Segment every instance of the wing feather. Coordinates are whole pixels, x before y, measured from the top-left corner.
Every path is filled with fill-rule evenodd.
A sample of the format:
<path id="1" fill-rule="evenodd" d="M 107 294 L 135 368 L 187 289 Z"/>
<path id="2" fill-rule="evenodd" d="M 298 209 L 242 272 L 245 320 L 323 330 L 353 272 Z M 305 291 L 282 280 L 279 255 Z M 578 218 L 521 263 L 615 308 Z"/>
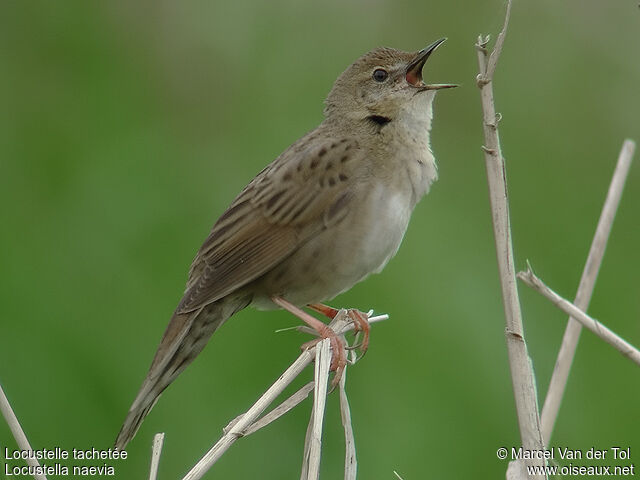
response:
<path id="1" fill-rule="evenodd" d="M 351 195 L 348 179 L 354 174 L 354 157 L 362 154 L 354 140 L 329 139 L 319 143 L 312 132 L 293 145 L 257 176 L 240 194 L 218 220 L 193 261 L 185 293 L 177 309 L 177 313 L 187 313 L 198 309 L 227 295 L 261 276 L 288 257 L 308 239 L 331 223 L 344 218 L 349 206 Z"/>

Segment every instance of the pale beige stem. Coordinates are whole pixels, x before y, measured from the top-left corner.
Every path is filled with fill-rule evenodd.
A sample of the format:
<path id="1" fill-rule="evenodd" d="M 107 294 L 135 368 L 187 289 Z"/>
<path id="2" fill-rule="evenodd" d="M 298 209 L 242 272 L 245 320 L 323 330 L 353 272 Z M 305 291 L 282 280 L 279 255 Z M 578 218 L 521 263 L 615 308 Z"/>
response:
<path id="1" fill-rule="evenodd" d="M 345 389 L 347 369 L 345 369 L 339 385 L 341 417 L 345 435 L 345 473 L 344 480 L 356 480 L 357 476 L 357 461 L 353 428 L 351 422 L 351 416 L 349 404 Z"/>
<path id="2" fill-rule="evenodd" d="M 0 384 L 0 409 L 15 439 L 19 449 L 23 451 L 31 451 L 32 449 L 26 436 Z M 26 464 L 39 470 L 41 468 L 37 459 L 33 458 L 26 458 Z M 47 480 L 47 477 L 43 474 L 35 474 L 34 477 L 37 480 Z"/>
<path id="3" fill-rule="evenodd" d="M 509 0 L 503 29 L 498 37 L 494 50 L 489 55 L 486 48 L 489 39 L 480 36 L 476 45 L 480 70 L 477 80 L 481 93 L 485 145 L 483 147 L 486 165 L 499 273 L 501 282 L 506 325 L 505 332 L 521 441 L 524 449 L 535 451 L 543 450 L 544 446 L 541 433 L 535 379 L 525 340 L 515 274 L 508 204 L 505 163 L 501 151 L 497 126 L 498 118 L 495 111 L 492 86 L 493 76 L 503 44 L 508 23 L 511 4 Z M 527 465 L 545 466 L 544 459 L 527 460 Z"/>
<path id="4" fill-rule="evenodd" d="M 566 314 L 580 323 L 603 340 L 612 346 L 625 356 L 640 366 L 640 351 L 611 330 L 595 319 L 591 317 L 575 305 L 562 297 L 552 290 L 537 277 L 529 267 L 527 271 L 518 273 L 518 278 L 526 284 L 544 296 Z"/>
<path id="5" fill-rule="evenodd" d="M 317 346 L 304 351 L 298 358 L 279 378 L 258 400 L 247 412 L 234 420 L 225 430 L 223 435 L 218 441 L 185 476 L 182 480 L 199 480 L 231 446 L 239 438 L 245 435 L 245 432 L 255 432 L 252 426 L 261 414 L 305 368 L 314 358 Z M 339 335 L 346 333 L 355 327 L 348 317 L 345 310 L 341 310 L 329 326 Z M 388 314 L 369 318 L 369 324 L 388 319 Z M 262 426 L 268 424 L 263 422 Z"/>
<path id="6" fill-rule="evenodd" d="M 164 433 L 157 433 L 153 439 L 152 453 L 151 460 L 150 473 L 149 480 L 156 480 L 157 478 L 160 458 L 165 435 Z"/>
<path id="7" fill-rule="evenodd" d="M 575 306 L 581 310 L 587 311 L 609 236 L 625 183 L 635 148 L 635 143 L 631 140 L 626 140 L 623 144 L 591 246 L 574 302 Z M 542 432 L 545 444 L 549 444 L 562 399 L 582 328 L 579 322 L 570 316 L 564 335 L 542 410 L 541 417 Z"/>
<path id="8" fill-rule="evenodd" d="M 301 480 L 319 480 L 322 439 L 323 423 L 327 392 L 327 385 L 329 376 L 331 360 L 330 339 L 323 339 L 316 347 L 315 367 L 314 402 L 309 426 L 306 437 L 301 474 Z"/>
<path id="9" fill-rule="evenodd" d="M 302 387 L 278 406 L 255 422 L 243 432 L 243 436 L 247 436 L 263 428 L 273 422 L 292 409 L 307 398 L 310 392 L 313 391 L 315 382 L 311 381 Z"/>
<path id="10" fill-rule="evenodd" d="M 260 415 L 275 399 L 282 391 L 287 386 L 304 370 L 314 357 L 315 349 L 310 350 L 305 350 L 298 358 L 280 377 L 259 399 L 223 436 L 186 475 L 182 480 L 199 480 L 209 469 L 228 449 L 236 440 L 242 436 L 242 432 L 257 419 Z"/>

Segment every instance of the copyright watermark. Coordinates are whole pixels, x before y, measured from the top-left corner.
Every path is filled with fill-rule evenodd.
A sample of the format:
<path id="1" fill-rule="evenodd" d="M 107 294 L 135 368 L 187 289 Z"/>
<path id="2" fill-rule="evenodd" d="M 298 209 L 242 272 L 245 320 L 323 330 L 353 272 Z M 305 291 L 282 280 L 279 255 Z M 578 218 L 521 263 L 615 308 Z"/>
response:
<path id="1" fill-rule="evenodd" d="M 526 465 L 528 475 L 587 476 L 635 476 L 635 465 L 632 461 L 631 447 L 614 446 L 603 448 L 575 449 L 557 446 L 552 448 L 539 450 L 528 450 L 521 447 L 499 447 L 496 451 L 497 458 L 501 460 L 517 461 L 538 460 L 544 460 L 546 465 Z M 610 464 L 611 461 L 618 462 L 618 464 Z"/>

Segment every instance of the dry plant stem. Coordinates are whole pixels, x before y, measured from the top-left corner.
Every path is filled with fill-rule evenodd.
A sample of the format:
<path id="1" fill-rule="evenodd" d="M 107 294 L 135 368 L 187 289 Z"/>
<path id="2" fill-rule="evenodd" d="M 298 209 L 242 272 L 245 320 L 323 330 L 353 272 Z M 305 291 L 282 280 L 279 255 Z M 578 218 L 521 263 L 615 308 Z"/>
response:
<path id="1" fill-rule="evenodd" d="M 506 480 L 524 480 L 528 479 L 527 474 L 526 466 L 523 459 L 517 459 L 509 462 L 506 474 Z"/>
<path id="2" fill-rule="evenodd" d="M 302 387 L 279 405 L 255 422 L 242 432 L 242 436 L 247 436 L 257 431 L 278 419 L 307 398 L 309 393 L 314 389 L 314 381 L 311 381 Z M 299 326 L 293 328 L 299 331 L 318 336 L 317 332 L 311 328 L 306 326 Z M 388 319 L 388 315 L 385 314 L 373 317 L 369 317 L 369 324 Z M 226 434 L 243 415 L 240 415 L 233 420 L 222 430 Z M 349 350 L 352 363 L 356 362 L 357 358 L 354 350 Z M 278 330 L 280 331 L 291 330 L 289 329 Z M 372 314 L 371 310 L 368 315 Z"/>
<path id="3" fill-rule="evenodd" d="M 302 467 L 301 480 L 319 480 L 319 475 L 321 454 L 323 421 L 327 394 L 327 385 L 329 376 L 331 360 L 330 339 L 324 339 L 316 348 L 315 368 L 314 403 L 305 448 Z"/>
<path id="4" fill-rule="evenodd" d="M 313 425 L 313 410 L 312 410 L 306 432 L 305 437 L 304 450 L 303 459 L 300 478 L 302 480 L 306 479 L 308 475 L 309 463 L 309 458 L 307 457 L 311 440 Z"/>
<path id="5" fill-rule="evenodd" d="M 627 139 L 623 144 L 605 202 L 590 249 L 573 305 L 583 311 L 587 311 L 609 236 L 631 163 L 635 148 L 635 143 Z M 543 438 L 545 445 L 549 444 L 564 392 L 581 331 L 582 327 L 580 323 L 573 318 L 569 318 L 541 414 L 541 422 Z"/>
<path id="6" fill-rule="evenodd" d="M 306 325 L 300 325 L 290 328 L 303 333 L 318 336 L 318 332 Z M 388 314 L 382 314 L 375 316 L 369 316 L 368 321 L 370 325 L 377 322 L 390 319 Z M 349 330 L 354 330 L 353 324 L 346 324 L 351 326 L 347 329 L 340 332 L 345 333 Z M 290 329 L 282 329 L 278 331 L 285 331 Z M 373 314 L 371 310 L 368 314 L 369 315 Z"/>
<path id="7" fill-rule="evenodd" d="M 350 409 L 345 388 L 347 371 L 346 367 L 339 384 L 340 404 L 342 422 L 345 434 L 345 480 L 356 480 L 357 476 L 357 462 L 354 436 L 351 421 Z"/>
<path id="8" fill-rule="evenodd" d="M 160 458 L 165 435 L 164 433 L 157 433 L 154 437 L 153 441 L 151 463 L 149 480 L 156 480 L 158 472 Z"/>
<path id="9" fill-rule="evenodd" d="M 262 417 L 241 433 L 246 437 L 273 422 L 292 409 L 308 397 L 309 393 L 314 390 L 314 380 L 305 385 L 270 412 Z"/>
<path id="10" fill-rule="evenodd" d="M 0 384 L 0 409 L 13 435 L 19 449 L 24 451 L 28 451 L 32 450 L 27 438 L 4 392 Z M 30 457 L 25 460 L 29 466 L 36 467 L 40 467 L 38 460 Z M 47 480 L 46 476 L 42 474 L 35 474 L 34 477 L 37 480 Z"/>
<path id="11" fill-rule="evenodd" d="M 486 63 L 486 67 L 483 73 L 481 65 L 481 74 L 488 82 L 492 81 L 499 57 L 502 51 L 503 46 L 510 17 L 511 7 L 511 0 L 508 0 L 506 7 L 505 18 L 502 30 L 498 35 L 495 46 Z"/>
<path id="12" fill-rule="evenodd" d="M 204 456 L 186 475 L 182 480 L 199 480 L 209 469 L 236 440 L 242 436 L 242 432 L 257 419 L 260 415 L 275 399 L 302 371 L 311 361 L 314 357 L 314 350 L 305 350 L 298 358 L 280 377 L 260 398 L 226 433 Z"/>
<path id="13" fill-rule="evenodd" d="M 314 358 L 315 354 L 315 347 L 304 351 L 298 358 L 279 378 L 258 400 L 246 413 L 235 420 L 219 440 L 185 476 L 182 480 L 197 480 L 201 478 L 238 438 L 242 437 L 260 415 L 305 368 Z M 341 310 L 329 326 L 336 334 L 340 335 L 354 329 L 354 324 L 347 319 L 346 310 Z M 388 319 L 387 314 L 369 318 L 369 324 Z"/>
<path id="14" fill-rule="evenodd" d="M 486 47 L 488 40 L 480 36 L 477 46 L 480 73 L 476 79 L 481 92 L 485 144 L 483 148 L 485 156 L 499 272 L 501 282 L 506 324 L 505 332 L 517 413 L 522 445 L 525 449 L 538 451 L 544 449 L 540 427 L 535 380 L 524 337 L 520 306 L 515 275 L 508 206 L 505 163 L 500 148 L 497 124 L 498 119 L 495 111 L 492 86 L 493 76 L 505 37 L 511 4 L 509 0 L 503 29 L 499 36 L 494 51 L 488 57 Z M 544 460 L 527 460 L 528 465 L 544 465 Z"/>
<path id="15" fill-rule="evenodd" d="M 544 296 L 565 313 L 576 320 L 603 340 L 611 345 L 621 353 L 640 366 L 640 351 L 595 319 L 588 315 L 576 306 L 553 291 L 537 277 L 529 267 L 527 271 L 518 273 L 518 278 L 526 284 Z"/>
<path id="16" fill-rule="evenodd" d="M 314 381 L 311 381 L 297 391 L 278 406 L 255 422 L 252 425 L 242 432 L 242 436 L 247 436 L 270 424 L 289 411 L 294 408 L 300 403 L 307 398 L 309 393 L 314 389 Z M 306 326 L 293 327 L 299 331 L 318 336 L 317 332 L 311 328 Z M 385 314 L 369 318 L 369 324 L 374 323 L 379 321 L 389 319 L 388 315 Z M 243 416 L 241 415 L 234 419 L 224 430 L 224 434 Z M 357 360 L 354 350 L 350 350 L 353 364 Z M 369 315 L 373 312 L 369 312 Z"/>

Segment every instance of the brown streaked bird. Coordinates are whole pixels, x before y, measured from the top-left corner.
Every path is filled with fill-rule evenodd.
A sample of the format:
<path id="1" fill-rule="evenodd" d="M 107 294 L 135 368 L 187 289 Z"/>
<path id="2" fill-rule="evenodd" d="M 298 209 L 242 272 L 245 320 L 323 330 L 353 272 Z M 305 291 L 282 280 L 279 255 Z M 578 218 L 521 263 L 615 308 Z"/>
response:
<path id="1" fill-rule="evenodd" d="M 192 263 L 185 292 L 162 338 L 148 373 L 118 435 L 115 446 L 124 449 L 163 391 L 202 350 L 215 330 L 234 314 L 250 305 L 262 309 L 284 308 L 311 325 L 325 338 L 331 338 L 336 360 L 332 366 L 338 377 L 344 365 L 343 345 L 327 326 L 299 308 L 308 306 L 331 317 L 336 311 L 319 303 L 332 299 L 373 273 L 380 272 L 398 250 L 414 208 L 437 178 L 437 166 L 430 147 L 432 104 L 437 90 L 456 86 L 451 84 L 428 84 L 423 81 L 423 67 L 430 55 L 445 39 L 440 39 L 419 52 L 406 52 L 389 48 L 378 48 L 359 58 L 339 76 L 325 102 L 324 120 L 317 128 L 299 139 L 263 170 L 245 187 L 217 221 Z M 368 341 L 367 316 L 351 309 L 349 314 L 365 332 L 363 351 Z"/>

